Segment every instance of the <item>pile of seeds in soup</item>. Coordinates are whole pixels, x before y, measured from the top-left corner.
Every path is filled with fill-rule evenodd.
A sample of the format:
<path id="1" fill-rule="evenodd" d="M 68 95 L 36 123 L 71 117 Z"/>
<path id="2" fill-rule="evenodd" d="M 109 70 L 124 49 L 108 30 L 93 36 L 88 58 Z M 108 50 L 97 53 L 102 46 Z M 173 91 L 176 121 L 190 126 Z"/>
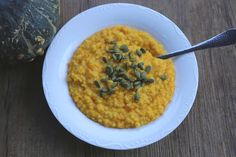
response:
<path id="1" fill-rule="evenodd" d="M 69 64 L 67 80 L 70 94 L 81 112 L 91 119 L 107 127 L 120 128 L 133 128 L 142 126 L 160 117 L 171 100 L 174 93 L 175 85 L 175 71 L 173 62 L 170 60 L 162 60 L 155 57 L 165 53 L 164 47 L 148 33 L 126 26 L 120 25 L 107 28 L 96 33 L 84 41 L 76 51 L 73 56 Z"/>

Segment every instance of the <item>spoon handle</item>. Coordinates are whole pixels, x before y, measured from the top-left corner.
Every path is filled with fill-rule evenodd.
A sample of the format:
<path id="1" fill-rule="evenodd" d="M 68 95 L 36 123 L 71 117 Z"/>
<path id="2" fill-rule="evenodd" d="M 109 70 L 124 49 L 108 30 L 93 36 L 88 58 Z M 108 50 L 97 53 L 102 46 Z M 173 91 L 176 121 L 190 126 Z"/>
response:
<path id="1" fill-rule="evenodd" d="M 163 59 L 168 59 L 168 58 L 184 54 L 199 50 L 210 48 L 216 47 L 220 47 L 235 44 L 236 42 L 236 28 L 232 28 L 209 39 L 191 47 L 191 48 L 174 52 L 169 54 L 158 56 L 158 58 Z"/>

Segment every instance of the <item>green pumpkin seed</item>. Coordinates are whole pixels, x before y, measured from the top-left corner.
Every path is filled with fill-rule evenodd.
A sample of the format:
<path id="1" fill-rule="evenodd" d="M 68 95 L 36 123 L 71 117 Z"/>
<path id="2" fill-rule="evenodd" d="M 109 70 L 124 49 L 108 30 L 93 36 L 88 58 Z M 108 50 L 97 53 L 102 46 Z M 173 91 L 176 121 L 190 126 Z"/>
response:
<path id="1" fill-rule="evenodd" d="M 124 77 L 122 76 L 126 75 L 126 72 L 120 72 L 116 75 L 119 77 Z"/>
<path id="2" fill-rule="evenodd" d="M 106 57 L 102 57 L 102 59 L 104 63 L 108 63 L 107 58 Z"/>
<path id="3" fill-rule="evenodd" d="M 143 82 L 139 81 L 136 81 L 134 83 L 133 81 L 133 86 L 136 90 L 137 89 L 141 87 L 141 83 Z"/>
<path id="4" fill-rule="evenodd" d="M 104 88 L 101 88 L 99 92 L 99 94 L 102 98 L 105 94 L 106 93 L 108 92 L 108 89 Z"/>
<path id="5" fill-rule="evenodd" d="M 136 50 L 136 54 L 140 57 L 142 55 L 142 51 L 140 50 Z"/>
<path id="6" fill-rule="evenodd" d="M 144 55 L 146 52 L 147 51 L 143 48 L 140 48 L 140 50 Z"/>
<path id="7" fill-rule="evenodd" d="M 138 89 L 142 87 L 140 83 L 139 85 L 134 86 L 135 89 Z"/>
<path id="8" fill-rule="evenodd" d="M 142 79 L 146 79 L 146 72 L 142 72 L 140 75 L 141 80 Z"/>
<path id="9" fill-rule="evenodd" d="M 116 82 L 120 82 L 124 79 L 122 77 L 118 77 L 113 80 Z"/>
<path id="10" fill-rule="evenodd" d="M 111 41 L 110 40 L 110 44 L 117 44 L 117 41 L 115 40 Z"/>
<path id="11" fill-rule="evenodd" d="M 106 88 L 101 88 L 101 90 L 100 91 L 105 93 L 109 90 Z"/>
<path id="12" fill-rule="evenodd" d="M 111 75 L 113 73 L 113 69 L 111 65 L 108 65 L 106 68 L 106 73 L 107 75 Z"/>
<path id="13" fill-rule="evenodd" d="M 120 51 L 117 45 L 113 45 L 113 47 L 108 51 L 111 53 L 120 53 Z"/>
<path id="14" fill-rule="evenodd" d="M 119 67 L 118 72 L 126 72 L 125 69 L 124 69 L 121 67 Z"/>
<path id="15" fill-rule="evenodd" d="M 151 70 L 151 66 L 146 66 L 145 70 L 148 74 Z"/>
<path id="16" fill-rule="evenodd" d="M 130 82 L 130 89 L 133 89 L 134 87 L 134 86 L 133 82 Z"/>
<path id="17" fill-rule="evenodd" d="M 103 78 L 102 77 L 101 82 L 106 83 L 108 80 L 108 78 Z"/>
<path id="18" fill-rule="evenodd" d="M 135 71 L 135 75 L 138 79 L 141 78 L 141 73 L 139 71 Z"/>
<path id="19" fill-rule="evenodd" d="M 115 53 L 120 53 L 119 49 L 114 49 L 110 52 Z"/>
<path id="20" fill-rule="evenodd" d="M 108 93 L 107 91 L 108 95 L 110 95 L 114 94 L 115 90 L 114 88 L 108 88 Z"/>
<path id="21" fill-rule="evenodd" d="M 129 64 L 128 63 L 124 63 L 123 66 L 126 71 L 129 69 Z"/>
<path id="22" fill-rule="evenodd" d="M 97 88 L 101 88 L 101 87 L 98 81 L 96 80 L 95 79 L 94 84 L 95 84 Z"/>
<path id="23" fill-rule="evenodd" d="M 122 82 L 121 80 L 120 84 L 122 87 L 127 89 L 128 87 L 129 89 L 129 83 L 127 82 Z"/>
<path id="24" fill-rule="evenodd" d="M 137 67 L 138 66 L 142 71 L 144 68 L 144 64 L 145 63 L 142 62 L 138 63 Z"/>
<path id="25" fill-rule="evenodd" d="M 134 63 L 132 63 L 130 67 L 135 70 L 137 67 L 138 66 Z"/>
<path id="26" fill-rule="evenodd" d="M 140 94 L 137 92 L 136 91 L 133 97 L 135 101 L 139 101 L 140 99 Z"/>
<path id="27" fill-rule="evenodd" d="M 132 84 L 128 81 L 123 79 L 123 80 L 120 81 L 120 84 L 123 88 L 130 89 L 131 85 Z"/>
<path id="28" fill-rule="evenodd" d="M 160 76 L 160 78 L 162 81 L 167 80 L 167 76 L 164 74 Z"/>
<path id="29" fill-rule="evenodd" d="M 129 53 L 128 56 L 130 61 L 132 62 L 136 62 L 136 57 L 131 53 Z"/>
<path id="30" fill-rule="evenodd" d="M 121 60 L 123 57 L 121 54 L 117 54 L 117 60 Z"/>
<path id="31" fill-rule="evenodd" d="M 143 86 L 145 85 L 143 81 L 141 83 L 141 87 L 145 87 Z"/>
<path id="32" fill-rule="evenodd" d="M 124 53 L 128 52 L 129 50 L 128 46 L 124 44 L 120 46 L 120 50 Z"/>
<path id="33" fill-rule="evenodd" d="M 114 75 L 112 75 L 111 78 L 112 81 L 115 81 L 117 77 Z"/>
<path id="34" fill-rule="evenodd" d="M 147 80 L 146 78 L 144 82 L 148 84 L 154 83 L 155 80 L 152 78 L 148 78 Z"/>
<path id="35" fill-rule="evenodd" d="M 113 60 L 117 60 L 117 57 L 114 53 L 112 56 Z"/>
<path id="36" fill-rule="evenodd" d="M 105 93 L 101 91 L 99 91 L 99 96 L 102 97 L 106 94 Z"/>
<path id="37" fill-rule="evenodd" d="M 123 61 L 124 60 L 128 59 L 128 57 L 126 56 L 122 56 Z"/>
<path id="38" fill-rule="evenodd" d="M 123 78 L 126 80 L 130 81 L 130 79 L 128 75 L 127 74 L 123 74 Z"/>
<path id="39" fill-rule="evenodd" d="M 138 60 L 135 58 L 130 59 L 131 62 L 136 62 Z"/>
<path id="40" fill-rule="evenodd" d="M 120 61 L 121 60 L 123 56 L 121 54 L 117 53 L 116 53 L 112 55 L 112 58 L 117 61 Z"/>
<path id="41" fill-rule="evenodd" d="M 123 79 L 119 82 L 123 84 L 127 83 L 127 81 L 122 78 Z"/>
<path id="42" fill-rule="evenodd" d="M 111 88 L 115 88 L 118 84 L 117 82 L 113 82 L 111 86 Z"/>

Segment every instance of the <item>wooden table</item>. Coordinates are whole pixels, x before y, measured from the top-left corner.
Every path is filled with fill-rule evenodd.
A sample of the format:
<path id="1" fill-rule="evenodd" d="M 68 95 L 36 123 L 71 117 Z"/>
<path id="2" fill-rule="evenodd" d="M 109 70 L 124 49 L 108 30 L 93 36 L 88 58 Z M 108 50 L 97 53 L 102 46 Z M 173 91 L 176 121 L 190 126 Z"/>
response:
<path id="1" fill-rule="evenodd" d="M 200 76 L 198 94 L 193 107 L 190 113 L 181 125 L 172 133 L 162 140 L 146 147 L 138 149 L 125 151 L 116 151 L 108 150 L 92 146 L 75 138 L 62 127 L 53 116 L 48 106 L 43 93 L 41 75 L 43 59 L 37 59 L 34 63 L 10 67 L 0 67 L 0 157 L 88 157 L 193 157 L 236 157 L 236 46 L 229 46 L 229 47 L 207 50 L 201 52 L 196 54 L 198 62 Z M 183 31 L 193 44 L 198 42 L 225 30 L 231 27 L 236 27 L 236 0 L 131 0 L 125 1 L 119 0 L 61 0 L 61 24 L 63 24 L 73 16 L 91 7 L 105 3 L 116 2 L 128 2 L 143 5 L 151 8 L 165 15 L 174 21 Z"/>

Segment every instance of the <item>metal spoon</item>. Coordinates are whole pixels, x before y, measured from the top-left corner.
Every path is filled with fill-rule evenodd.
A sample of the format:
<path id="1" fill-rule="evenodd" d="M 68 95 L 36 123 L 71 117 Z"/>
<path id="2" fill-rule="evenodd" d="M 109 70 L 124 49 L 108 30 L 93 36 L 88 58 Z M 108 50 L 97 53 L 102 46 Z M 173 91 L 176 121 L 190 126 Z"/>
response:
<path id="1" fill-rule="evenodd" d="M 235 44 L 236 42 L 236 28 L 232 28 L 209 39 L 191 47 L 187 49 L 182 50 L 167 54 L 156 57 L 162 59 L 167 59 L 173 57 L 181 55 L 195 51 L 204 49 L 216 47 L 220 47 Z"/>

